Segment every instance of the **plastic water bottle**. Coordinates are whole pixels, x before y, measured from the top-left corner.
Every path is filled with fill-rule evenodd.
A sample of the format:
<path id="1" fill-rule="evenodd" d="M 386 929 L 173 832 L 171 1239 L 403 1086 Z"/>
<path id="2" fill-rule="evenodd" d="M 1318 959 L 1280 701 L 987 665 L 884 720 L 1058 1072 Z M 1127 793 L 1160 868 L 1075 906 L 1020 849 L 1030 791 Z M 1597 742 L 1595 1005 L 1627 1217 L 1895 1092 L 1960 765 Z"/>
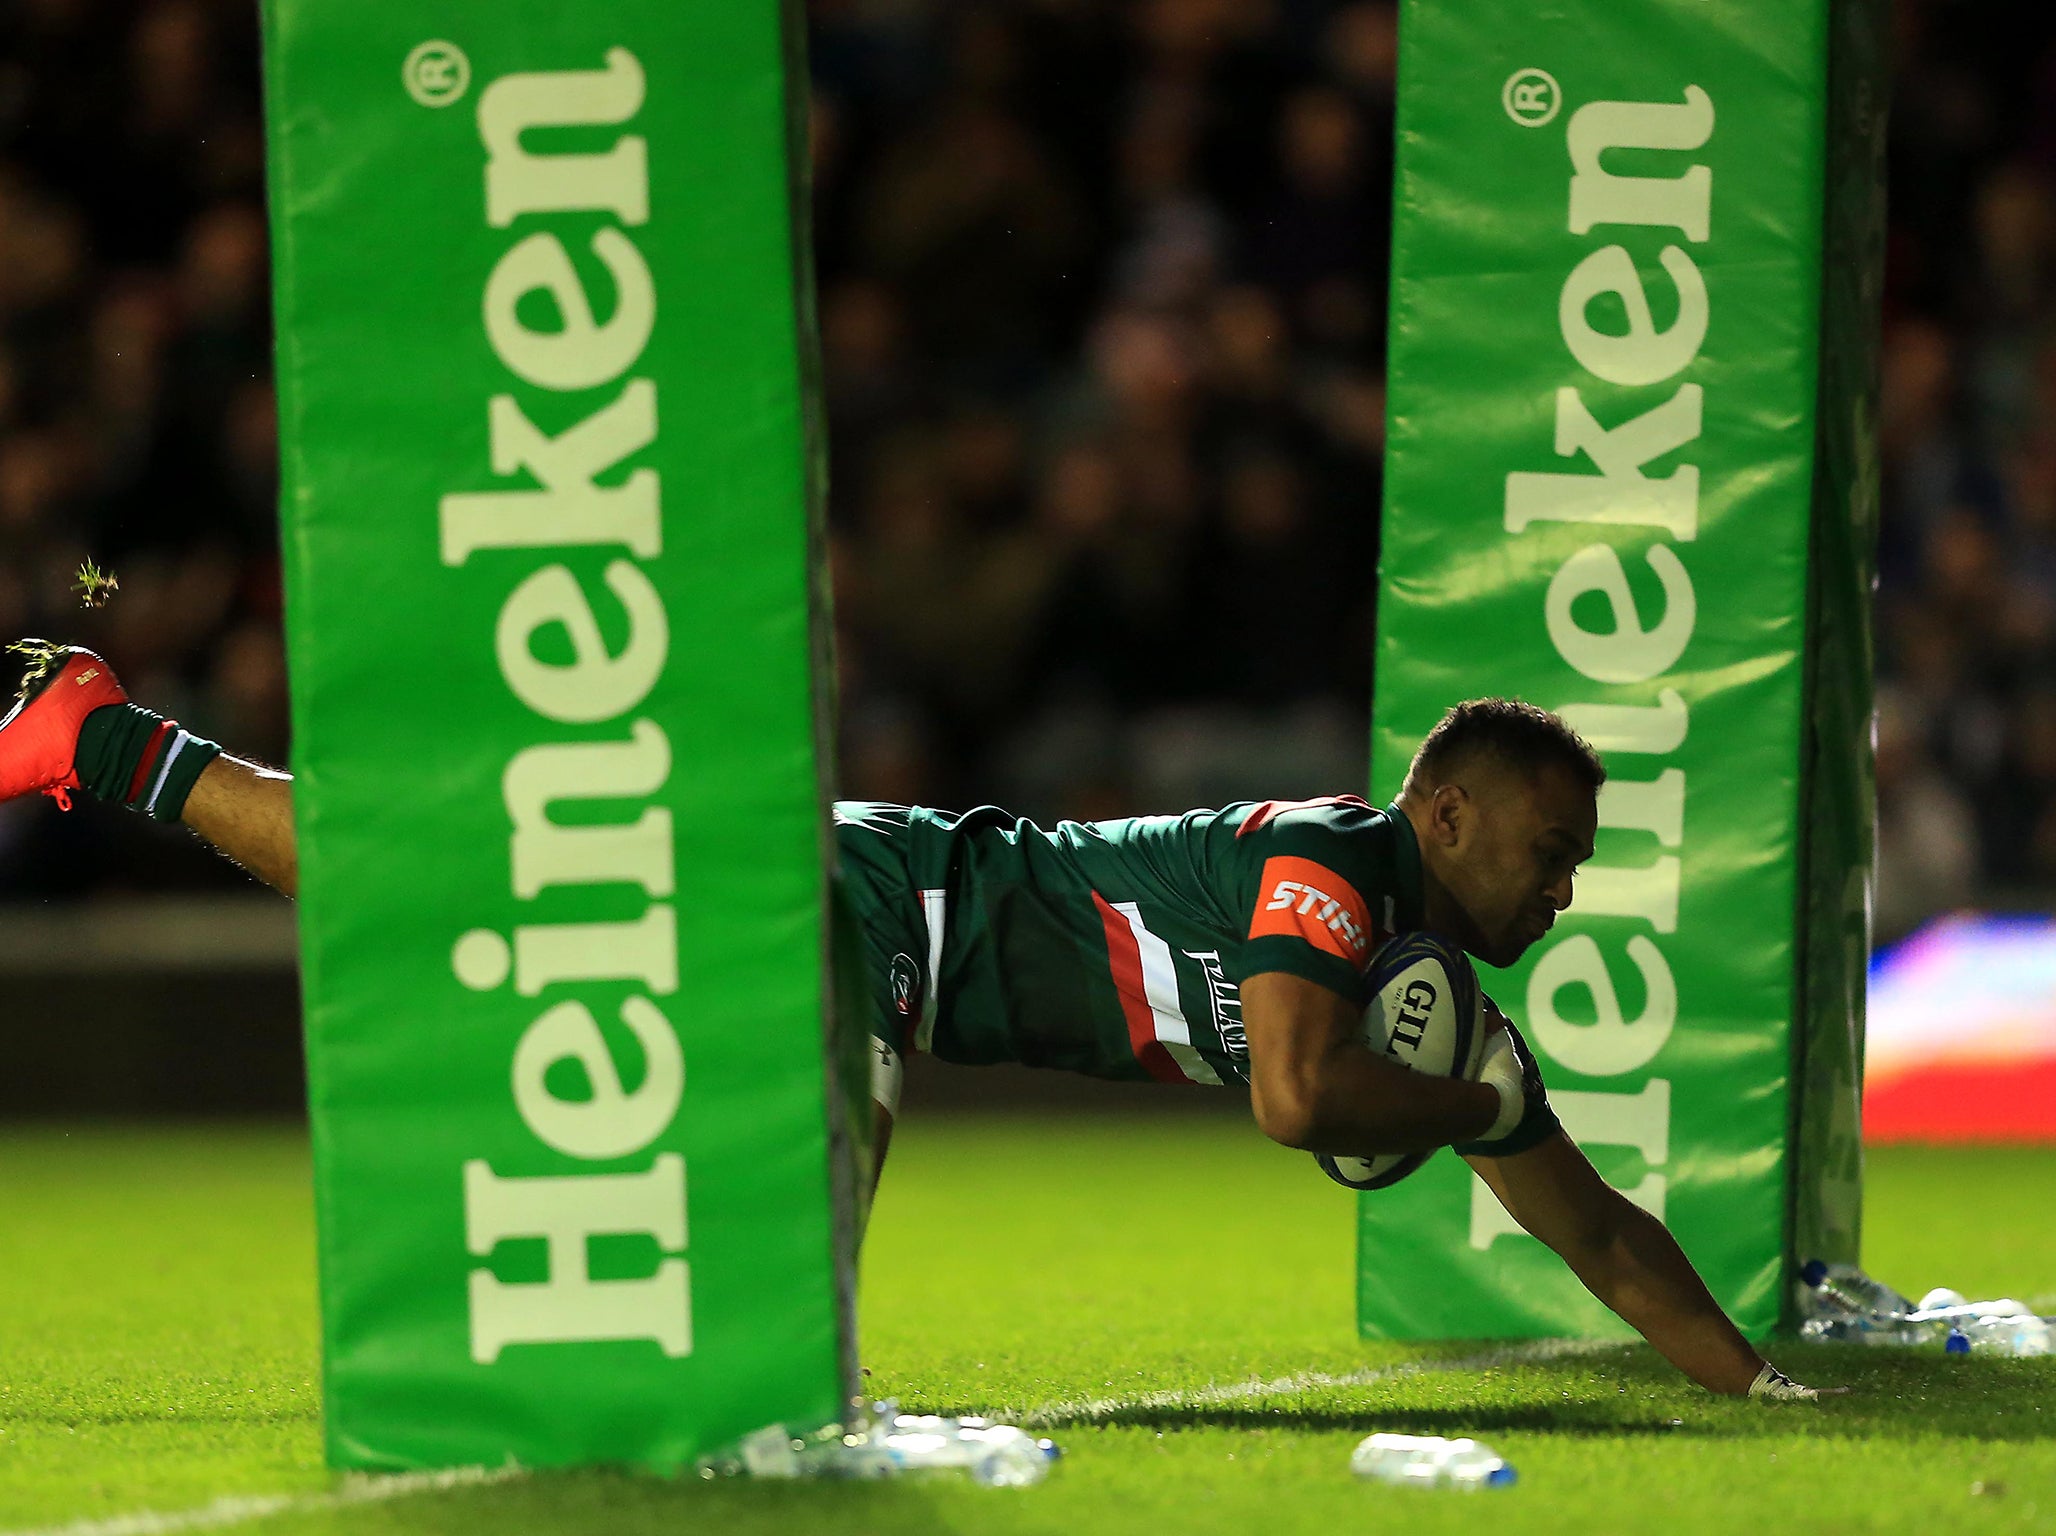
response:
<path id="1" fill-rule="evenodd" d="M 1946 1342 L 1956 1328 L 1955 1320 L 1946 1317 L 1919 1319 L 1912 1316 L 1879 1318 L 1864 1314 L 1852 1316 L 1821 1317 L 1808 1320 L 1801 1325 L 1800 1334 L 1808 1342 L 1853 1343 L 1871 1346 L 1913 1346 Z"/>
<path id="2" fill-rule="evenodd" d="M 1923 1299 L 1920 1307 L 1908 1315 L 1908 1321 L 1946 1320 L 1956 1324 L 1985 1319 L 2009 1319 L 2033 1315 L 2031 1309 L 2022 1302 L 2009 1298 L 1978 1302 L 1964 1301 L 1957 1292 L 1939 1292 L 1952 1300 L 1938 1303 L 1934 1299 L 1938 1293 L 1932 1292 Z"/>
<path id="3" fill-rule="evenodd" d="M 981 1418 L 895 1415 L 879 1442 L 897 1472 L 964 1471 L 977 1483 L 999 1487 L 1026 1486 L 1043 1480 L 1058 1452 L 1052 1442 L 1034 1438 L 1016 1426 L 992 1424 Z"/>
<path id="4" fill-rule="evenodd" d="M 2025 1304 L 2011 1298 L 1972 1302 L 1953 1289 L 1939 1286 L 1925 1294 L 1916 1308 L 1903 1296 L 1850 1266 L 1828 1265 L 1814 1259 L 1800 1271 L 1812 1291 L 1817 1314 L 1801 1325 L 1801 1336 L 1814 1342 L 1851 1342 L 1869 1345 L 1904 1346 L 1942 1342 L 1948 1354 L 1976 1353 L 2009 1356 L 2038 1356 L 2056 1353 L 2055 1319 L 2036 1317 Z"/>
<path id="5" fill-rule="evenodd" d="M 832 1425 L 809 1436 L 796 1436 L 783 1425 L 770 1425 L 743 1438 L 732 1455 L 702 1461 L 704 1476 L 743 1473 L 763 1481 L 810 1478 L 873 1479 L 912 1473 L 962 1473 L 987 1486 L 1023 1486 L 1041 1481 L 1060 1452 L 1050 1440 L 1034 1438 L 1018 1428 L 977 1418 L 900 1415 L 891 1402 L 868 1407 L 849 1426 Z"/>
<path id="6" fill-rule="evenodd" d="M 1916 1310 L 1911 1301 L 1888 1286 L 1867 1276 L 1855 1266 L 1838 1264 L 1831 1265 L 1814 1258 L 1801 1269 L 1801 1277 L 1813 1290 L 1824 1311 L 1886 1320 L 1903 1318 Z"/>
<path id="7" fill-rule="evenodd" d="M 1356 1475 L 1395 1484 L 1422 1487 L 1454 1487 L 1470 1489 L 1511 1485 L 1517 1476 L 1513 1467 L 1489 1448 L 1471 1439 L 1377 1433 L 1364 1439 L 1352 1453 L 1351 1468 Z"/>
<path id="8" fill-rule="evenodd" d="M 1939 1287 L 1924 1295 L 1918 1308 L 1905 1319 L 1908 1325 L 1926 1327 L 1946 1325 L 1945 1348 L 1951 1354 L 1970 1353 L 1974 1346 L 1990 1354 L 2046 1354 L 2046 1331 L 2024 1303 L 2008 1298 L 1979 1302 L 1969 1302 L 1957 1291 Z"/>
<path id="9" fill-rule="evenodd" d="M 733 1461 L 725 1457 L 709 1458 L 702 1461 L 703 1474 L 744 1472 L 753 1478 L 783 1480 L 801 1477 L 808 1470 L 801 1457 L 808 1447 L 808 1442 L 794 1436 L 783 1424 L 772 1424 L 746 1435 L 739 1444 Z"/>
<path id="10" fill-rule="evenodd" d="M 1951 1351 L 2021 1357 L 2046 1356 L 2056 1351 L 2050 1320 L 2031 1314 L 1995 1315 L 1966 1318 L 1957 1325 L 1955 1336 L 1965 1340 L 1959 1348 L 1951 1338 Z"/>

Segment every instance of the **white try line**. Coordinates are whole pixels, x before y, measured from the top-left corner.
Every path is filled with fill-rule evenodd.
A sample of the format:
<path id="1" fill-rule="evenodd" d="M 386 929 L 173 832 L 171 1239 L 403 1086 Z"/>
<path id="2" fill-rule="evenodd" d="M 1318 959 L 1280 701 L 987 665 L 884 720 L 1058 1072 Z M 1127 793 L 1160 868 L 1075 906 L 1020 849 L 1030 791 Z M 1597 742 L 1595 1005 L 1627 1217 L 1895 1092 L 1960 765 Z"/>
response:
<path id="1" fill-rule="evenodd" d="M 1059 1400 L 1029 1410 L 1016 1421 L 1024 1428 L 1050 1428 L 1064 1425 L 1103 1423 L 1125 1414 L 1165 1409 L 1210 1407 L 1334 1387 L 1352 1387 L 1428 1374 L 1476 1372 L 1503 1365 L 1529 1364 L 1623 1347 L 1623 1342 L 1553 1339 L 1506 1346 L 1464 1357 L 1442 1360 L 1417 1360 L 1341 1373 L 1308 1371 L 1267 1381 L 1259 1379 L 1106 1398 Z"/>
<path id="2" fill-rule="evenodd" d="M 281 1515 L 327 1512 L 422 1494 L 505 1482 L 525 1476 L 523 1469 L 470 1467 L 436 1472 L 354 1477 L 332 1491 L 296 1495 L 230 1496 L 186 1511 L 137 1513 L 6 1532 L 0 1536 L 175 1536 L 180 1533 L 216 1530 Z M 1585 1354 L 1617 1346 L 1591 1341 L 1543 1340 L 1443 1361 L 1413 1361 L 1343 1373 L 1308 1371 L 1268 1381 L 1255 1380 L 1098 1399 L 1059 1400 L 1031 1410 L 1016 1421 L 1025 1427 L 1043 1428 L 1105 1421 L 1124 1412 L 1230 1403 L 1324 1388 L 1355 1386 L 1425 1374 L 1474 1371 Z"/>
<path id="3" fill-rule="evenodd" d="M 1055 1400 L 1036 1407 L 1012 1419 L 1024 1428 L 1047 1428 L 1108 1422 L 1125 1414 L 1177 1408 L 1202 1408 L 1340 1387 L 1354 1387 L 1424 1375 L 1466 1373 L 1588 1355 L 1623 1347 L 1625 1342 L 1553 1339 L 1509 1345 L 1458 1358 L 1410 1361 L 1340 1373 L 1310 1370 L 1287 1376 L 1110 1397 Z M 176 1533 L 213 1530 L 279 1515 L 329 1511 L 432 1492 L 506 1482 L 527 1475 L 519 1468 L 489 1469 L 475 1467 L 436 1472 L 354 1478 L 326 1493 L 221 1498 L 198 1508 L 168 1513 L 146 1512 L 0 1533 L 0 1536 L 172 1536 Z M 2052 1299 L 2036 1298 L 2038 1310 Z"/>
<path id="4" fill-rule="evenodd" d="M 4 1536 L 169 1536 L 173 1533 L 213 1530 L 280 1515 L 333 1511 L 355 1505 L 375 1503 L 426 1493 L 505 1482 L 524 1475 L 522 1469 L 469 1467 L 441 1471 L 351 1478 L 334 1490 L 312 1494 L 223 1497 L 201 1507 L 168 1513 L 148 1511 L 4 1533 Z"/>

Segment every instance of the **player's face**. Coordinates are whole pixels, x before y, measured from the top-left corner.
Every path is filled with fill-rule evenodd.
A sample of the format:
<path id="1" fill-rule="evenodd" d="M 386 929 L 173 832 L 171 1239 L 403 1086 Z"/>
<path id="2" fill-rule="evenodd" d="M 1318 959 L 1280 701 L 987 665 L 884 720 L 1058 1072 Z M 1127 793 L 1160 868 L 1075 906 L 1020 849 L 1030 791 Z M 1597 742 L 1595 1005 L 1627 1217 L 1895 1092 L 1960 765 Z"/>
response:
<path id="1" fill-rule="evenodd" d="M 1512 771 L 1493 771 L 1479 777 L 1468 791 L 1469 805 L 1444 875 L 1473 930 L 1465 947 L 1489 965 L 1510 966 L 1552 926 L 1558 914 L 1572 903 L 1574 869 L 1591 856 L 1596 825 L 1596 797 L 1566 771 L 1552 767 L 1532 776 Z"/>

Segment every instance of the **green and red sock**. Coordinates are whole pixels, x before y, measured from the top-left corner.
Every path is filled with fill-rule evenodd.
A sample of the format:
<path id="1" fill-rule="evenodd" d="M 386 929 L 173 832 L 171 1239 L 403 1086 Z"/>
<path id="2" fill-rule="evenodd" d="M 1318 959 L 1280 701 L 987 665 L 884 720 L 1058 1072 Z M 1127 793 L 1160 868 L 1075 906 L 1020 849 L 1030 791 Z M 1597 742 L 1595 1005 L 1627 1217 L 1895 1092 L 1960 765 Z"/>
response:
<path id="1" fill-rule="evenodd" d="M 163 822 L 178 821 L 197 778 L 222 751 L 218 744 L 196 737 L 173 721 L 130 703 L 107 705 L 88 714 L 80 729 L 75 760 L 80 786 L 99 800 L 137 809 Z"/>

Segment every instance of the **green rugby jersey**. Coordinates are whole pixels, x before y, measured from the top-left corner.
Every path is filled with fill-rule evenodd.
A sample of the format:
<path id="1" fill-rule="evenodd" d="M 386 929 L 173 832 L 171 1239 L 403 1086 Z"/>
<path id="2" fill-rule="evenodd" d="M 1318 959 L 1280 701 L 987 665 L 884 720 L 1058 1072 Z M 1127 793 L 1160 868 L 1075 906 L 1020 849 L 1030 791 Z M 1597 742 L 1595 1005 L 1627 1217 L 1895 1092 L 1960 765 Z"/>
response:
<path id="1" fill-rule="evenodd" d="M 862 926 L 874 981 L 874 1033 L 898 1050 L 919 1049 L 958 1063 L 1016 1062 L 1109 1078 L 1211 1084 L 1249 1081 L 1238 988 L 1248 976 L 1277 969 L 1301 976 L 1363 1003 L 1370 960 L 1385 939 L 1421 925 L 1419 848 L 1404 814 L 1340 796 L 1316 801 L 1243 803 L 1184 814 L 1042 827 L 989 806 L 962 815 L 866 802 L 838 802 L 834 817 L 846 891 Z"/>

